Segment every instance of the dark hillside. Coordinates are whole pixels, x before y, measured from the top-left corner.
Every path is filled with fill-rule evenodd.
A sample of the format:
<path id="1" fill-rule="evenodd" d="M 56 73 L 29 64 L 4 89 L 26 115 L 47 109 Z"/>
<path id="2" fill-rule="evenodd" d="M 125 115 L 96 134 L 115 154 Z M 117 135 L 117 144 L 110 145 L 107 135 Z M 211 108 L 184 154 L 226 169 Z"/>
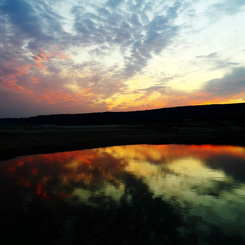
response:
<path id="1" fill-rule="evenodd" d="M 141 111 L 123 112 L 107 112 L 99 113 L 77 114 L 68 114 L 46 115 L 36 116 L 36 117 L 12 119 L 0 119 L 0 126 L 21 126 L 25 125 L 32 126 L 45 125 L 68 126 L 95 125 L 104 125 L 137 124 L 160 123 L 171 121 L 191 119 L 192 120 L 202 120 L 223 119 L 245 121 L 245 103 L 241 103 L 239 104 L 208 105 L 190 106 L 158 109 Z"/>

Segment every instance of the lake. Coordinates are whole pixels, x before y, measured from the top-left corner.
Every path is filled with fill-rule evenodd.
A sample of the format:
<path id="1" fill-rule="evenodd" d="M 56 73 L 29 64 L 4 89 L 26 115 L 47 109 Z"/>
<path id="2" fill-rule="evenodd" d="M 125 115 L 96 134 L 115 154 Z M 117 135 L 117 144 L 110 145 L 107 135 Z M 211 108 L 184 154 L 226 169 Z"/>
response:
<path id="1" fill-rule="evenodd" d="M 3 227 L 0 231 L 0 244 L 65 244 L 168 244 L 245 244 L 245 147 L 231 146 L 197 145 L 176 145 L 139 145 L 119 146 L 50 154 L 23 156 L 5 161 L 0 161 L 0 216 Z"/>

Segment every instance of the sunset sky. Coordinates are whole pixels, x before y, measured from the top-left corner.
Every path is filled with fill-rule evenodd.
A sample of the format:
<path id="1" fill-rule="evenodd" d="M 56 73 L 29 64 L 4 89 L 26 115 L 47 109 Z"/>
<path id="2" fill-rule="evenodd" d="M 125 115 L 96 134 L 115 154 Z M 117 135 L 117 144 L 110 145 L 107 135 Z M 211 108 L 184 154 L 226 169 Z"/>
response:
<path id="1" fill-rule="evenodd" d="M 245 0 L 92 0 L 0 0 L 0 117 L 23 117 L 44 114 L 79 113 L 110 111 L 125 111 L 189 105 L 223 103 L 234 103 L 245 102 Z"/>

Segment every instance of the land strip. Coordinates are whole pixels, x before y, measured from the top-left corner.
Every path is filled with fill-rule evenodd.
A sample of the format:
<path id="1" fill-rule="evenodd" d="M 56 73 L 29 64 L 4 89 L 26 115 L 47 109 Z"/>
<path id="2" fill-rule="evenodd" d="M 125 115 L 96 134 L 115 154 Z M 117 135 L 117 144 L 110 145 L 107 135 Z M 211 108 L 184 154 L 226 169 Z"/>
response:
<path id="1" fill-rule="evenodd" d="M 189 120 L 171 121 L 163 123 L 132 125 L 108 125 L 86 126 L 52 126 L 0 127 L 0 160 L 6 159 L 22 155 L 49 153 L 64 151 L 78 150 L 92 148 L 120 145 L 143 144 L 207 144 L 230 145 L 245 145 L 245 126 L 243 121 L 231 120 L 220 120 Z"/>

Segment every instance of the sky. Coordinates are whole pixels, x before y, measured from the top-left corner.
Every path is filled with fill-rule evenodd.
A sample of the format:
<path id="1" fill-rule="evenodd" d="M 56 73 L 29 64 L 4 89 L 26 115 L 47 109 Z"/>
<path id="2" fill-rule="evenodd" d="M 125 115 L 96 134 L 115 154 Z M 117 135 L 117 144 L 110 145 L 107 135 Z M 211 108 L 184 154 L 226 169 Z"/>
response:
<path id="1" fill-rule="evenodd" d="M 140 110 L 190 105 L 245 102 L 245 0 L 99 0 L 0 0 L 0 118 L 11 117 L 25 117 L 48 114 L 87 113 L 92 112 Z"/>

